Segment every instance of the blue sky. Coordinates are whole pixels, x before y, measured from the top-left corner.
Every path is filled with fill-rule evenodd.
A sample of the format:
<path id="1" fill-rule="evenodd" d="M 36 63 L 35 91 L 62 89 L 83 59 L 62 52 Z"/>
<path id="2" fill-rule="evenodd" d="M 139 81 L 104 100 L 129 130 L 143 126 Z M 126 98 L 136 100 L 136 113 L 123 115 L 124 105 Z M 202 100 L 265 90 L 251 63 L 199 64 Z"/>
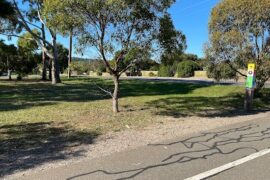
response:
<path id="1" fill-rule="evenodd" d="M 187 47 L 186 53 L 196 54 L 200 57 L 204 56 L 203 50 L 203 46 L 208 40 L 208 23 L 210 15 L 211 10 L 220 0 L 176 0 L 176 3 L 171 7 L 169 11 L 172 17 L 175 26 L 177 30 L 181 30 L 185 34 L 187 38 L 187 43 L 188 49 Z M 84 56 L 90 58 L 97 58 L 92 54 L 97 54 L 90 49 L 84 53 Z M 58 40 L 66 47 L 68 47 L 68 38 L 59 37 Z M 16 38 L 14 38 L 10 41 L 5 41 L 9 44 L 16 43 Z M 0 35 L 0 39 L 7 39 Z M 80 56 L 81 55 L 73 54 L 76 56 Z"/>
<path id="2" fill-rule="evenodd" d="M 172 16 L 176 29 L 180 30 L 186 35 L 187 39 L 187 43 L 188 47 L 186 51 L 188 53 L 196 54 L 200 57 L 204 56 L 203 50 L 203 46 L 208 40 L 208 22 L 210 17 L 211 9 L 220 1 L 218 0 L 177 0 L 175 4 L 173 5 L 169 11 Z"/>

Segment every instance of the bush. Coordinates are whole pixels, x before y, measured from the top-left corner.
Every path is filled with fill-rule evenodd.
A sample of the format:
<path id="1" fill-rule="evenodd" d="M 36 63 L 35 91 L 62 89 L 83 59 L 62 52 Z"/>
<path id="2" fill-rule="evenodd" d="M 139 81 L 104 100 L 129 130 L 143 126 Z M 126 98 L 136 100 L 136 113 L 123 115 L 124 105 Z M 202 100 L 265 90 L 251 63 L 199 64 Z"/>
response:
<path id="1" fill-rule="evenodd" d="M 174 75 L 173 71 L 171 66 L 167 66 L 161 65 L 158 72 L 158 76 L 161 77 L 173 77 Z"/>
<path id="2" fill-rule="evenodd" d="M 196 62 L 192 61 L 188 61 L 190 60 L 181 62 L 177 65 L 177 76 L 180 77 L 193 77 L 194 75 L 194 71 L 199 70 L 201 70 L 201 68 Z"/>
<path id="3" fill-rule="evenodd" d="M 209 78 L 213 78 L 214 79 L 218 82 L 222 79 L 236 79 L 237 74 L 228 64 L 224 63 L 214 64 L 216 63 L 212 63 L 208 66 L 207 70 L 207 74 Z"/>
<path id="4" fill-rule="evenodd" d="M 73 61 L 71 64 L 70 69 L 71 67 L 71 71 L 75 71 L 79 73 L 78 74 L 88 73 L 87 72 L 89 71 L 89 67 L 87 66 L 87 62 L 79 61 Z"/>
<path id="5" fill-rule="evenodd" d="M 156 65 L 154 65 L 148 70 L 153 71 L 159 71 L 159 69 L 160 65 L 158 64 Z M 148 69 L 143 69 L 146 70 Z"/>

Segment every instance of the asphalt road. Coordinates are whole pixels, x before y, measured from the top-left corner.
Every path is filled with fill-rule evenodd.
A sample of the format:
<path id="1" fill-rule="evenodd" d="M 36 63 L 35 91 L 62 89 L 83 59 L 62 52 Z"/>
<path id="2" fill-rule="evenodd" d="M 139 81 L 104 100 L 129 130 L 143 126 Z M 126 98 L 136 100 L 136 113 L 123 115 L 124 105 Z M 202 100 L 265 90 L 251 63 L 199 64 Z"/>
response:
<path id="1" fill-rule="evenodd" d="M 202 133 L 163 142 L 156 144 L 152 144 L 132 150 L 116 153 L 109 156 L 90 160 L 86 160 L 82 162 L 33 174 L 19 179 L 65 179 L 69 180 L 82 179 L 89 179 L 93 180 L 98 179 L 103 180 L 110 179 L 132 179 L 161 180 L 166 179 L 170 180 L 177 179 L 177 180 L 189 178 L 199 174 L 216 168 L 269 148 L 270 146 L 270 117 L 268 118 L 258 119 L 248 122 L 221 128 Z M 228 169 L 206 178 L 206 179 L 221 180 L 235 179 L 244 180 L 270 179 L 270 153 Z"/>

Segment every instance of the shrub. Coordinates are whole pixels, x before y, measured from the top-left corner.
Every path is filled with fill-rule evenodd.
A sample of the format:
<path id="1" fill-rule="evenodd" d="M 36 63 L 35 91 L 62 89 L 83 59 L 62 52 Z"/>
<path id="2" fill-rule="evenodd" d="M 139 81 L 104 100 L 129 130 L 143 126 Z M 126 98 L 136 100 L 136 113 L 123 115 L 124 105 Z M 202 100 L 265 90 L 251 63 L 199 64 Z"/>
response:
<path id="1" fill-rule="evenodd" d="M 161 65 L 157 64 L 155 65 L 154 65 L 148 70 L 153 71 L 158 71 L 159 70 L 159 66 Z M 146 68 L 145 70 L 147 70 Z"/>
<path id="2" fill-rule="evenodd" d="M 173 71 L 171 66 L 167 66 L 161 65 L 158 72 L 158 76 L 161 77 L 173 77 L 174 75 Z"/>
<path id="3" fill-rule="evenodd" d="M 225 63 L 221 63 L 215 64 L 216 63 L 212 63 L 208 66 L 207 70 L 207 74 L 209 78 L 213 78 L 214 79 L 218 82 L 222 79 L 235 79 L 237 78 L 237 74 L 229 65 Z"/>
<path id="4" fill-rule="evenodd" d="M 194 71 L 198 70 L 202 69 L 201 68 L 196 62 L 187 60 L 188 61 L 183 61 L 178 64 L 177 67 L 177 76 L 180 77 L 193 77 L 194 75 Z"/>
<path id="5" fill-rule="evenodd" d="M 89 71 L 89 67 L 87 66 L 87 62 L 79 61 L 74 61 L 73 63 L 72 61 L 70 68 L 71 66 L 71 71 L 77 71 L 79 75 L 80 74 L 87 73 Z"/>

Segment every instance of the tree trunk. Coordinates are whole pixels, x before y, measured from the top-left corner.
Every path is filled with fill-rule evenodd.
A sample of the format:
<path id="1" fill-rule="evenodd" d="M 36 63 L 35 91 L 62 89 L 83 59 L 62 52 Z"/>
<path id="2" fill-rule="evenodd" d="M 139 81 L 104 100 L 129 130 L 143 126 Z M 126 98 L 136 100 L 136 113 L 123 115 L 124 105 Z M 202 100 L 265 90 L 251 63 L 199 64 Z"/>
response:
<path id="1" fill-rule="evenodd" d="M 49 59 L 49 63 L 48 67 L 49 71 L 49 80 L 52 80 L 52 59 Z"/>
<path id="2" fill-rule="evenodd" d="M 113 103 L 112 101 L 113 111 L 114 113 L 118 113 L 119 111 L 118 99 L 119 87 L 119 77 L 117 75 L 113 75 L 114 86 L 114 90 L 112 98 Z"/>
<path id="3" fill-rule="evenodd" d="M 46 54 L 43 48 L 42 49 L 42 80 L 46 80 L 47 78 L 47 69 L 46 58 Z M 41 31 L 42 29 L 42 36 L 44 40 L 46 37 L 45 31 L 45 27 L 43 23 L 42 26 Z M 45 46 L 46 43 L 43 41 L 42 46 Z"/>
<path id="4" fill-rule="evenodd" d="M 11 77 L 12 73 L 12 72 L 9 68 L 8 70 L 8 80 L 12 80 L 12 75 Z"/>
<path id="5" fill-rule="evenodd" d="M 68 67 L 68 80 L 71 76 L 71 68 L 70 70 L 72 59 L 72 49 L 73 35 L 73 31 L 71 28 L 70 32 L 69 45 L 69 52 Z"/>
<path id="6" fill-rule="evenodd" d="M 56 36 L 53 36 L 53 54 L 54 58 L 52 60 L 52 84 L 54 84 L 61 83 L 60 74 L 59 66 L 58 57 L 58 53 L 56 41 Z"/>
<path id="7" fill-rule="evenodd" d="M 12 80 L 11 74 L 12 70 L 11 72 L 9 65 L 9 59 L 7 55 L 7 67 L 8 71 L 7 69 L 8 73 L 8 80 Z"/>
<path id="8" fill-rule="evenodd" d="M 44 80 L 44 82 L 47 78 L 47 68 L 46 65 L 47 67 L 46 62 L 46 55 L 44 51 L 42 51 L 42 80 Z"/>

